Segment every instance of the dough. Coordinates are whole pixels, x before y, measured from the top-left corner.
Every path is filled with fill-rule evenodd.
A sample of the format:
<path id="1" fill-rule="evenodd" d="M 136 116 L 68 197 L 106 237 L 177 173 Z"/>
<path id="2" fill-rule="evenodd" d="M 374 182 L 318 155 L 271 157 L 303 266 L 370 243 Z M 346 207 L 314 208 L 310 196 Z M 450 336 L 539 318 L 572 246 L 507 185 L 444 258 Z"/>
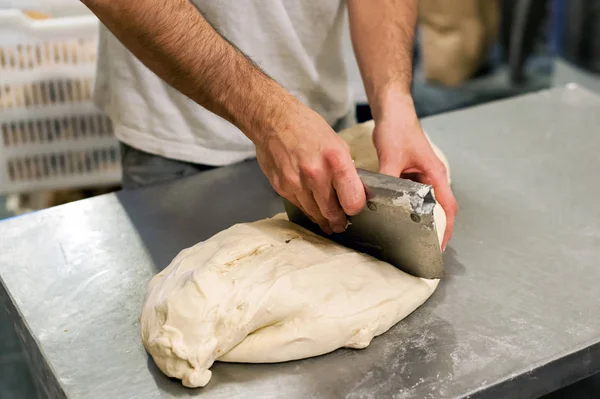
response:
<path id="1" fill-rule="evenodd" d="M 205 386 L 211 378 L 210 368 L 214 361 L 259 363 L 287 361 L 325 354 L 341 347 L 365 348 L 375 336 L 382 334 L 417 308 L 428 299 L 438 285 L 438 280 L 426 280 L 411 276 L 382 261 L 344 247 L 291 223 L 281 214 L 274 218 L 236 225 L 178 254 L 171 264 L 150 281 L 140 320 L 143 343 L 160 369 L 169 376 L 179 378 L 188 387 Z M 434 213 L 438 233 L 445 230 L 445 214 L 438 206 Z M 357 153 L 356 163 L 366 161 Z"/>
<path id="2" fill-rule="evenodd" d="M 437 285 L 437 280 L 424 280 L 406 274 L 386 263 L 336 244 L 282 218 L 274 218 L 246 224 L 238 224 L 180 253 L 171 264 L 150 282 L 141 317 L 142 336 L 144 344 L 161 370 L 170 376 L 182 379 L 186 387 L 206 386 L 211 376 L 210 367 L 215 360 L 235 362 L 279 362 L 320 355 L 342 347 L 365 348 L 373 337 L 383 333 L 418 307 L 432 294 Z"/>

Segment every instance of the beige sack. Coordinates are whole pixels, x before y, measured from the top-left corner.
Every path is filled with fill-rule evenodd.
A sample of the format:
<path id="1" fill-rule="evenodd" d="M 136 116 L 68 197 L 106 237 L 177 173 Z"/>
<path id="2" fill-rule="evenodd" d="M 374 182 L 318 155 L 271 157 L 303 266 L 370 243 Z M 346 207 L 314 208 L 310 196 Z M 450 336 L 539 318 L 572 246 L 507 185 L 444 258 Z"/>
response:
<path id="1" fill-rule="evenodd" d="M 500 12 L 498 0 L 418 0 L 419 23 L 421 30 L 421 46 L 424 72 L 426 80 L 452 86 L 459 85 L 468 79 L 481 67 L 487 56 L 489 50 L 495 41 L 498 29 Z"/>

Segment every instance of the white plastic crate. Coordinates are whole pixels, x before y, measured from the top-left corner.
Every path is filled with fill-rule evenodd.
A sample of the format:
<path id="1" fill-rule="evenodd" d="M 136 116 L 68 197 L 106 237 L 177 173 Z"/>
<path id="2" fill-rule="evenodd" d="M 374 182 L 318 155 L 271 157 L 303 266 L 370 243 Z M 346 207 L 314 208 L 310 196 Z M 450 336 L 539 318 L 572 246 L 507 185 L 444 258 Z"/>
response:
<path id="1" fill-rule="evenodd" d="M 109 119 L 100 113 L 92 103 L 92 93 L 95 69 L 98 20 L 91 15 L 41 20 L 32 20 L 18 10 L 0 10 L 0 193 L 17 192 L 100 185 L 118 183 L 120 175 L 119 150 Z"/>
<path id="2" fill-rule="evenodd" d="M 82 4 L 80 0 L 0 0 L 0 9 L 14 9 L 27 10 L 39 12 L 55 17 L 73 16 L 80 15 L 91 14 L 88 8 Z"/>

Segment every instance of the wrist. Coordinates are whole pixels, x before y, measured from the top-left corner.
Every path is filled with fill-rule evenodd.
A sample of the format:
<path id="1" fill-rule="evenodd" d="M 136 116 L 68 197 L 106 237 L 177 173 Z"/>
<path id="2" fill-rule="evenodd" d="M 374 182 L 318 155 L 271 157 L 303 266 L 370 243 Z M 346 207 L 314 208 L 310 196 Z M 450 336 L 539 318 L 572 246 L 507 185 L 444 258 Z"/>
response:
<path id="1" fill-rule="evenodd" d="M 375 93 L 373 100 L 371 103 L 371 112 L 376 123 L 377 123 L 385 119 L 393 118 L 401 115 L 403 119 L 408 118 L 412 118 L 417 119 L 417 117 L 412 96 L 409 89 L 403 85 L 393 84 L 385 87 Z"/>
<path id="2" fill-rule="evenodd" d="M 296 98 L 282 88 L 278 88 L 269 93 L 269 95 L 256 102 L 244 112 L 247 114 L 242 118 L 238 127 L 255 145 L 259 145 L 275 135 L 281 134 L 289 129 L 293 124 L 294 116 L 298 114 L 303 106 Z"/>

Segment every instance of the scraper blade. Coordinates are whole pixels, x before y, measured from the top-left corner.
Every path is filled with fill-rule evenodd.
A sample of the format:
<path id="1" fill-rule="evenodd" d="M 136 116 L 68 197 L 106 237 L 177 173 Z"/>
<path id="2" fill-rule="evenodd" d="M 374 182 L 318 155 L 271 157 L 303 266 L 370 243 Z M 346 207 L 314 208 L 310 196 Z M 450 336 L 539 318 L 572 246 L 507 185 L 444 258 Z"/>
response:
<path id="1" fill-rule="evenodd" d="M 415 182 L 358 169 L 359 175 L 365 187 L 367 195 L 367 203 L 362 212 L 355 216 L 348 217 L 349 225 L 345 232 L 327 235 L 298 208 L 284 198 L 284 204 L 289 220 L 352 249 L 366 253 L 391 264 L 403 271 L 415 276 L 430 279 L 437 279 L 443 277 L 443 261 L 433 216 L 433 211 L 436 203 L 431 186 Z"/>

